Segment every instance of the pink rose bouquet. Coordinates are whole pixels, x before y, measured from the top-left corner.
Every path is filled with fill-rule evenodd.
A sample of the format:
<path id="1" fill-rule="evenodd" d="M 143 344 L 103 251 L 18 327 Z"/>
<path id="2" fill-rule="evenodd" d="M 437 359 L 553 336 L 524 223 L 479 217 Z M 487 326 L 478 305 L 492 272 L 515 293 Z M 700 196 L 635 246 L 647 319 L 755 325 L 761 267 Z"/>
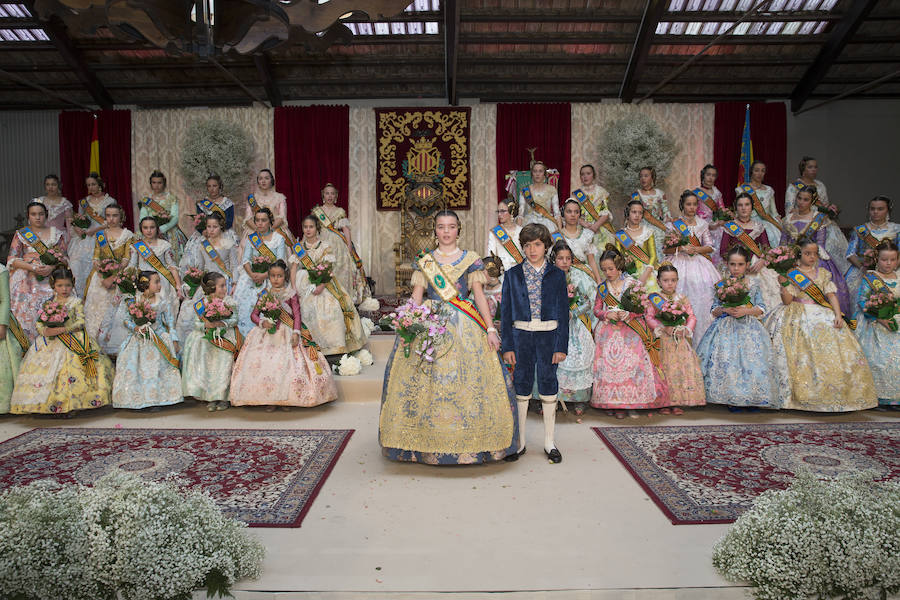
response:
<path id="1" fill-rule="evenodd" d="M 98 264 L 97 270 L 101 277 L 106 278 L 116 274 L 121 268 L 120 263 L 113 259 L 101 259 Z"/>
<path id="2" fill-rule="evenodd" d="M 894 318 L 900 311 L 900 307 L 898 301 L 890 291 L 881 291 L 871 290 L 867 296 L 864 307 L 866 314 L 875 318 L 889 321 L 889 329 L 892 331 L 898 331 L 898 326 Z"/>
<path id="3" fill-rule="evenodd" d="M 725 279 L 716 286 L 715 291 L 716 296 L 723 307 L 736 307 L 748 305 L 749 300 L 749 289 L 746 283 L 741 279 L 734 277 L 730 277 Z"/>
<path id="4" fill-rule="evenodd" d="M 193 297 L 201 283 L 205 271 L 197 267 L 188 267 L 185 271 L 183 277 L 183 281 L 188 287 L 188 297 Z"/>
<path id="5" fill-rule="evenodd" d="M 144 325 L 151 324 L 155 322 L 157 318 L 157 314 L 148 301 L 140 298 L 129 304 L 128 308 L 128 312 L 132 320 L 136 326 L 140 327 Z"/>
<path id="6" fill-rule="evenodd" d="M 38 313 L 37 320 L 47 327 L 58 327 L 62 326 L 69 316 L 67 306 L 64 304 L 51 299 L 43 303 L 41 308 Z"/>
<path id="7" fill-rule="evenodd" d="M 316 285 L 325 284 L 331 281 L 333 268 L 331 264 L 326 262 L 323 262 L 316 265 L 311 269 L 307 269 L 307 273 L 309 274 L 309 280 L 312 285 Z"/>
<path id="8" fill-rule="evenodd" d="M 785 275 L 796 266 L 798 254 L 797 246 L 781 245 L 770 249 L 766 252 L 765 257 L 768 267 L 780 274 Z"/>
<path id="9" fill-rule="evenodd" d="M 684 307 L 680 302 L 674 301 L 666 301 L 657 313 L 656 318 L 664 325 L 670 327 L 677 327 L 685 324 L 688 314 Z"/>
<path id="10" fill-rule="evenodd" d="M 277 329 L 281 312 L 281 302 L 268 291 L 260 295 L 256 303 L 255 307 L 264 317 L 273 322 L 273 325 L 267 329 L 268 333 L 274 334 Z"/>

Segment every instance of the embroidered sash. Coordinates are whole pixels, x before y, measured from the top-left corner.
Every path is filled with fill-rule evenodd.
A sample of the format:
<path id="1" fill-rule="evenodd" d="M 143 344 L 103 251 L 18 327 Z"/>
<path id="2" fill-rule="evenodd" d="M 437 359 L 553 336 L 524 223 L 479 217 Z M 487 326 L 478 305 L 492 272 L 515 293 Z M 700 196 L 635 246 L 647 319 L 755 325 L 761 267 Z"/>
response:
<path id="1" fill-rule="evenodd" d="M 824 293 L 813 280 L 808 277 L 799 270 L 795 268 L 787 273 L 787 278 L 793 283 L 810 298 L 820 306 L 833 310 Z M 852 330 L 856 329 L 857 323 L 856 319 L 849 319 L 842 313 L 840 315 Z"/>
<path id="2" fill-rule="evenodd" d="M 811 239 L 818 231 L 824 223 L 825 218 L 825 214 L 818 211 L 817 213 L 800 234 L 799 237 L 805 237 Z"/>
<path id="3" fill-rule="evenodd" d="M 323 225 L 335 234 L 347 245 L 347 241 L 343 233 L 334 226 L 333 222 L 321 206 L 317 206 L 312 209 L 313 215 L 317 217 Z M 364 279 L 366 277 L 362 261 L 356 250 L 354 244 L 348 245 L 349 251 L 360 274 Z"/>
<path id="4" fill-rule="evenodd" d="M 67 332 L 61 333 L 57 337 L 69 350 L 79 358 L 86 375 L 88 379 L 93 379 L 98 376 L 96 364 L 100 357 L 98 350 L 92 347 L 91 343 L 86 331 L 82 328 L 81 333 L 81 340 L 75 334 Z"/>
<path id="5" fill-rule="evenodd" d="M 524 259 L 524 258 L 512 239 L 506 231 L 500 224 L 491 230 L 497 240 L 517 263 L 521 263 Z"/>
<path id="6" fill-rule="evenodd" d="M 281 235 L 290 246 L 295 242 L 293 238 L 288 231 L 285 230 L 283 226 L 280 226 L 274 230 Z M 260 205 L 253 194 L 249 194 L 247 200 L 248 198 L 248 204 L 254 213 Z"/>
<path id="7" fill-rule="evenodd" d="M 48 246 L 35 234 L 31 231 L 29 227 L 24 227 L 18 232 L 22 237 L 39 255 L 44 256 L 49 252 Z"/>
<path id="8" fill-rule="evenodd" d="M 625 324 L 635 332 L 639 336 L 652 363 L 659 372 L 660 366 L 660 349 L 661 345 L 659 339 L 655 337 L 642 316 L 638 318 L 625 321 Z M 598 293 L 606 304 L 611 308 L 623 310 L 619 303 L 615 298 L 609 289 L 607 282 L 602 282 L 598 287 Z M 623 294 L 626 290 L 623 287 Z M 659 375 L 662 376 L 661 370 Z"/>
<path id="9" fill-rule="evenodd" d="M 311 333 L 305 324 L 301 321 L 299 330 L 302 344 L 308 351 L 308 355 L 311 360 L 317 361 L 318 355 L 317 350 L 319 347 L 312 338 Z M 292 330 L 295 330 L 295 322 L 292 315 L 281 306 L 278 318 L 281 322 Z M 321 366 L 316 363 L 315 368 L 317 374 L 322 374 Z"/>
<path id="10" fill-rule="evenodd" d="M 227 269 L 223 260 L 217 252 L 211 242 L 208 241 L 205 237 L 201 237 L 200 240 L 201 245 L 208 255 L 230 280 L 232 277 L 232 273 Z"/>
<path id="11" fill-rule="evenodd" d="M 647 266 L 651 263 L 651 259 L 643 249 L 643 248 L 636 243 L 624 229 L 616 231 L 615 236 L 617 240 L 628 253 L 634 258 Z"/>
<path id="12" fill-rule="evenodd" d="M 672 222 L 675 229 L 681 236 L 687 238 L 690 244 L 696 247 L 701 247 L 701 242 L 691 231 L 688 225 L 681 217 Z M 701 253 L 700 255 L 712 262 L 712 259 L 709 255 Z"/>
<path id="13" fill-rule="evenodd" d="M 573 251 L 572 256 L 573 266 L 588 275 L 593 281 L 594 276 L 588 265 L 575 256 Z M 567 240 L 563 234 L 559 232 L 555 232 L 551 234 L 551 242 L 562 241 L 568 243 Z"/>
<path id="14" fill-rule="evenodd" d="M 763 251 L 751 236 L 734 221 L 729 221 L 724 224 L 725 228 L 730 235 L 738 240 L 742 243 L 756 256 L 762 258 L 763 256 Z"/>
<path id="15" fill-rule="evenodd" d="M 116 260 L 115 254 L 113 250 L 110 246 L 106 236 L 105 230 L 101 230 L 96 233 L 96 241 L 100 251 L 100 255 L 103 255 L 104 249 L 108 254 L 110 259 Z"/>
<path id="16" fill-rule="evenodd" d="M 223 218 L 227 218 L 226 215 L 225 210 L 212 201 L 207 198 L 205 198 L 198 203 L 204 211 L 208 214 L 216 213 L 220 214 Z"/>
<path id="17" fill-rule="evenodd" d="M 880 242 L 880 240 L 873 235 L 867 226 L 864 224 L 856 227 L 856 231 L 859 238 L 865 242 L 870 248 L 875 249 Z"/>
<path id="18" fill-rule="evenodd" d="M 640 200 L 644 208 L 643 219 L 655 227 L 664 231 L 665 229 L 665 224 L 654 216 L 644 202 L 639 192 L 636 191 L 631 194 L 631 200 Z"/>
<path id="19" fill-rule="evenodd" d="M 748 193 L 752 200 L 753 208 L 761 218 L 777 227 L 780 231 L 782 228 L 782 224 L 776 219 L 767 213 L 754 188 L 749 184 L 745 183 L 740 185 L 741 191 Z"/>
<path id="20" fill-rule="evenodd" d="M 276 262 L 277 257 L 265 243 L 262 237 L 257 232 L 253 232 L 247 237 L 253 246 L 259 253 L 262 256 L 272 263 Z"/>
<path id="21" fill-rule="evenodd" d="M 180 362 L 178 358 L 174 356 L 164 342 L 155 332 L 151 327 L 147 329 L 149 339 L 152 341 L 162 356 L 176 369 L 180 369 Z"/>
<path id="22" fill-rule="evenodd" d="M 83 213 L 100 225 L 105 227 L 105 217 L 98 215 L 96 211 L 91 207 L 89 202 L 87 198 L 83 198 L 80 203 Z"/>
<path id="23" fill-rule="evenodd" d="M 599 220 L 600 216 L 593 203 L 584 191 L 580 189 L 578 189 L 573 192 L 573 197 L 578 201 L 581 206 L 591 217 L 594 222 Z M 608 219 L 602 226 L 607 229 L 611 233 L 615 233 L 615 229 Z"/>
<path id="24" fill-rule="evenodd" d="M 141 200 L 141 204 L 151 209 L 157 213 L 169 213 L 159 202 L 155 200 L 151 197 L 147 196 Z"/>
<path id="25" fill-rule="evenodd" d="M 14 314 L 10 310 L 9 315 L 8 331 L 15 337 L 22 349 L 23 353 L 26 352 L 29 346 L 29 342 L 28 338 Z"/>
<path id="26" fill-rule="evenodd" d="M 865 280 L 868 284 L 872 290 L 878 291 L 882 291 L 890 289 L 885 282 L 877 273 L 873 271 L 869 271 L 863 276 Z"/>
<path id="27" fill-rule="evenodd" d="M 132 245 L 142 258 L 146 261 L 163 277 L 172 285 L 172 287 L 177 289 L 177 284 L 174 276 L 171 272 L 162 262 L 152 249 L 144 242 L 140 240 L 133 240 Z"/>
<path id="28" fill-rule="evenodd" d="M 525 200 L 533 210 L 551 221 L 555 222 L 556 218 L 545 208 L 534 200 L 532 193 L 529 186 L 526 186 L 522 191 L 522 195 Z"/>
<path id="29" fill-rule="evenodd" d="M 238 328 L 235 325 L 234 329 L 236 336 L 236 340 L 235 344 L 226 338 L 216 335 L 211 339 L 207 338 L 210 343 L 215 346 L 230 353 L 236 357 L 240 350 L 243 342 L 243 338 Z M 205 317 L 206 307 L 203 297 L 194 303 L 194 310 L 201 319 Z"/>
<path id="30" fill-rule="evenodd" d="M 345 324 L 346 332 L 350 333 L 354 312 L 354 308 L 348 297 L 337 288 L 334 278 L 325 284 L 325 288 L 338 300 L 342 311 Z M 313 270 L 316 265 L 304 248 L 301 242 L 296 242 L 292 249 L 303 267 L 308 270 Z"/>
<path id="31" fill-rule="evenodd" d="M 714 213 L 715 211 L 719 210 L 719 207 L 713 198 L 708 194 L 700 187 L 693 189 L 694 195 L 700 200 L 705 203 L 708 208 Z"/>
<path id="32" fill-rule="evenodd" d="M 422 272 L 444 302 L 448 303 L 475 322 L 482 330 L 487 331 L 487 326 L 477 308 L 470 302 L 460 297 L 454 284 L 448 277 L 441 267 L 430 253 L 422 253 L 417 257 L 416 262 Z"/>

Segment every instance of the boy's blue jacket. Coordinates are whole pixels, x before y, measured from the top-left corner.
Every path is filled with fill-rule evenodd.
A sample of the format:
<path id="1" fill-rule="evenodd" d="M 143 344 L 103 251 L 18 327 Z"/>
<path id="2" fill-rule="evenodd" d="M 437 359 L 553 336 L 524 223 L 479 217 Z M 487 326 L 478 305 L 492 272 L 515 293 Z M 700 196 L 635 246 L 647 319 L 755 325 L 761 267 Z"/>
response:
<path id="1" fill-rule="evenodd" d="M 541 296 L 541 321 L 554 320 L 558 322 L 554 337 L 554 352 L 567 353 L 568 347 L 569 308 L 566 277 L 563 271 L 551 263 L 547 268 L 542 279 Z M 500 305 L 501 319 L 501 352 L 515 351 L 513 332 L 513 321 L 531 321 L 530 305 L 523 267 L 523 262 L 506 271 L 502 288 Z"/>

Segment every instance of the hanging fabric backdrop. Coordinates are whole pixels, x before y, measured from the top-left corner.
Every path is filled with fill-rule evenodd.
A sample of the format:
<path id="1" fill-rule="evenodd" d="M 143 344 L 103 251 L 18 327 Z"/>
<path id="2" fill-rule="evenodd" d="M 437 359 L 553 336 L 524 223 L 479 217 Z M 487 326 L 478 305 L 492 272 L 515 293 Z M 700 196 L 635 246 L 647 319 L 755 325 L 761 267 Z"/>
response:
<path id="1" fill-rule="evenodd" d="M 400 210 L 412 170 L 418 170 L 442 185 L 444 198 L 448 209 L 465 210 L 470 207 L 470 165 L 469 156 L 470 108 L 430 108 L 424 109 L 396 108 L 375 110 L 378 155 L 377 188 L 378 210 Z"/>
<path id="2" fill-rule="evenodd" d="M 107 191 L 124 209 L 126 214 L 125 225 L 133 228 L 131 132 L 132 128 L 132 113 L 128 110 L 101 110 L 94 113 L 83 111 L 62 111 L 59 115 L 60 176 L 64 195 L 77 207 L 78 201 L 86 196 L 85 179 L 89 172 L 90 162 L 90 148 L 95 113 L 97 115 L 100 165 L 100 176 L 106 183 Z"/>
<path id="3" fill-rule="evenodd" d="M 278 190 L 287 196 L 289 226 L 293 232 L 299 235 L 301 221 L 320 200 L 322 188 L 329 182 L 339 189 L 338 205 L 347 210 L 350 196 L 348 188 L 349 122 L 349 106 L 307 106 L 303 107 L 279 107 L 274 109 L 274 168 Z"/>

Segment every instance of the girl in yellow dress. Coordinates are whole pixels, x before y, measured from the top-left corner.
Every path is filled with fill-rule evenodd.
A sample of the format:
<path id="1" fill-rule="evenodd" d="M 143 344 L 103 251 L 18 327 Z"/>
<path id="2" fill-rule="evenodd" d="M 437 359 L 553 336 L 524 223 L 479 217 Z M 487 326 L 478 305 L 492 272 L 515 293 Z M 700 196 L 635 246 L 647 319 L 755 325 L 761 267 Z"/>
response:
<path id="1" fill-rule="evenodd" d="M 776 357 L 787 365 L 792 393 L 783 408 L 820 412 L 844 412 L 874 408 L 878 403 L 872 373 L 857 339 L 844 321 L 829 270 L 819 265 L 818 245 L 812 241 L 803 241 L 798 265 L 785 276 L 779 276 L 783 306 L 766 317 L 765 323 L 772 339 Z"/>
<path id="2" fill-rule="evenodd" d="M 74 276 L 67 268 L 59 267 L 51 275 L 51 283 L 55 296 L 49 300 L 65 307 L 68 315 L 61 326 L 49 326 L 39 321 L 37 328 L 40 336 L 33 342 L 23 360 L 16 382 L 11 401 L 11 414 L 37 413 L 74 415 L 75 411 L 100 407 L 110 403 L 113 374 L 113 368 L 109 358 L 98 352 L 99 344 L 86 333 L 83 304 L 74 294 Z"/>
<path id="3" fill-rule="evenodd" d="M 634 271 L 633 276 L 643 283 L 648 292 L 658 292 L 655 269 L 658 265 L 659 255 L 655 229 L 642 220 L 646 209 L 640 200 L 635 199 L 628 202 L 625 208 L 625 227 L 616 232 L 616 246 L 619 253 L 625 258 L 626 262 L 633 261 L 634 265 Z"/>

